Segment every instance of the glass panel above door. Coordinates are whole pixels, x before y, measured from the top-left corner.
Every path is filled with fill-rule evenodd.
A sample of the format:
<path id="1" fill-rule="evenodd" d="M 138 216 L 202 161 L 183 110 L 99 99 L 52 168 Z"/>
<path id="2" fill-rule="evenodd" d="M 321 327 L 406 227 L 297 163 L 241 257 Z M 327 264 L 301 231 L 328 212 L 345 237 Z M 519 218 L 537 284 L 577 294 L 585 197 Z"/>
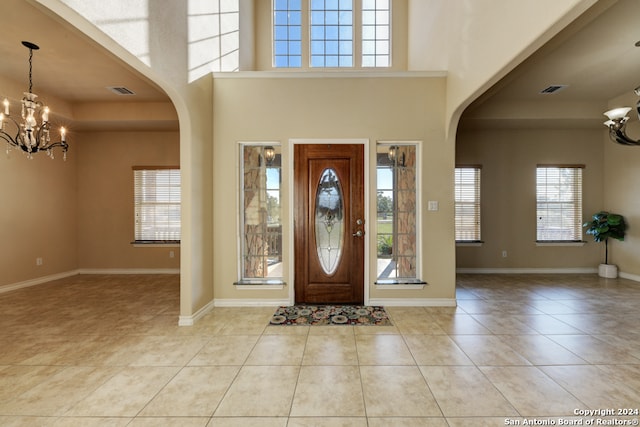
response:
<path id="1" fill-rule="evenodd" d="M 345 227 L 343 214 L 344 210 L 343 192 L 335 170 L 331 168 L 327 168 L 322 173 L 320 178 L 316 195 L 315 224 L 315 237 L 317 253 L 321 267 L 327 275 L 333 274 L 337 269 L 342 253 L 343 248 Z"/>

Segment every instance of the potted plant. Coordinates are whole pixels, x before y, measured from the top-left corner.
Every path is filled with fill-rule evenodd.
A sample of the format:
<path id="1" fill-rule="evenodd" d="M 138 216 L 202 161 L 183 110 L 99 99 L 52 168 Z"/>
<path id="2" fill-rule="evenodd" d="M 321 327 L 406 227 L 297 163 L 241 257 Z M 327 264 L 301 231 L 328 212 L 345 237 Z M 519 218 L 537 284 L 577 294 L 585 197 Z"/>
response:
<path id="1" fill-rule="evenodd" d="M 582 225 L 586 228 L 586 234 L 593 235 L 595 243 L 605 241 L 605 262 L 599 266 L 599 276 L 607 278 L 617 278 L 617 266 L 608 264 L 608 239 L 613 238 L 623 242 L 625 236 L 626 224 L 622 215 L 602 211 L 593 215 L 592 220 Z"/>

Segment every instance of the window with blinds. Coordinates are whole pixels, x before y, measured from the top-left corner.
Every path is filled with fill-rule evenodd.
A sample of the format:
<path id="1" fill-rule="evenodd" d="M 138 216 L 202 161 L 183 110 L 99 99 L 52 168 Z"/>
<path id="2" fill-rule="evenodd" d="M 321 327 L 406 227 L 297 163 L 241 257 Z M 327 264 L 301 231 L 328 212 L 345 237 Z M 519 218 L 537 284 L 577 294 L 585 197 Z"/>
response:
<path id="1" fill-rule="evenodd" d="M 536 177 L 537 212 L 537 242 L 576 242 L 582 240 L 582 175 L 583 165 L 538 165 Z"/>
<path id="2" fill-rule="evenodd" d="M 477 242 L 481 241 L 481 221 L 480 186 L 481 166 L 460 166 L 455 168 L 455 239 L 459 242 Z"/>
<path id="3" fill-rule="evenodd" d="M 135 219 L 135 241 L 139 243 L 163 243 L 180 241 L 181 235 L 181 189 L 180 170 L 176 167 L 134 167 L 134 197 Z"/>

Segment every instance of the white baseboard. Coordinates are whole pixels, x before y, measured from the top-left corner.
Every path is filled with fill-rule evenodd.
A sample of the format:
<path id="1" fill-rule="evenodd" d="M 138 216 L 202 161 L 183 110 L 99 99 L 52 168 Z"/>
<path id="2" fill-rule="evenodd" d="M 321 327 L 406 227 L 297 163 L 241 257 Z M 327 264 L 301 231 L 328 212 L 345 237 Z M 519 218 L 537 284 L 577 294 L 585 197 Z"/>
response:
<path id="1" fill-rule="evenodd" d="M 270 299 L 262 300 L 240 299 L 214 299 L 195 313 L 194 315 L 188 316 L 179 316 L 179 326 L 193 326 L 195 322 L 201 318 L 216 307 L 274 307 L 274 308 L 282 306 L 290 305 L 288 300 L 268 300 Z"/>
<path id="2" fill-rule="evenodd" d="M 214 299 L 213 302 L 214 307 L 277 307 L 290 305 L 290 301 L 287 299 Z"/>
<path id="3" fill-rule="evenodd" d="M 599 269 L 595 268 L 457 268 L 456 273 L 465 274 L 597 274 Z"/>
<path id="4" fill-rule="evenodd" d="M 622 278 L 638 282 L 640 282 L 640 275 L 632 274 L 631 273 L 619 272 L 619 277 Z"/>
<path id="5" fill-rule="evenodd" d="M 368 305 L 379 306 L 387 306 L 410 307 L 414 306 L 423 307 L 456 307 L 457 303 L 455 298 L 373 298 L 368 301 Z"/>
<path id="6" fill-rule="evenodd" d="M 211 301 L 192 315 L 188 316 L 179 316 L 179 326 L 193 326 L 195 322 L 211 311 L 214 307 L 214 303 L 215 302 Z"/>
<path id="7" fill-rule="evenodd" d="M 130 269 L 81 269 L 77 270 L 79 274 L 112 274 L 116 275 L 125 274 L 179 274 L 181 269 L 172 269 L 150 268 L 132 268 Z"/>
<path id="8" fill-rule="evenodd" d="M 5 285 L 0 286 L 0 293 L 7 292 L 19 289 L 38 285 L 52 281 L 72 276 L 79 274 L 78 270 L 74 270 L 66 272 L 59 273 L 28 280 L 16 283 Z"/>

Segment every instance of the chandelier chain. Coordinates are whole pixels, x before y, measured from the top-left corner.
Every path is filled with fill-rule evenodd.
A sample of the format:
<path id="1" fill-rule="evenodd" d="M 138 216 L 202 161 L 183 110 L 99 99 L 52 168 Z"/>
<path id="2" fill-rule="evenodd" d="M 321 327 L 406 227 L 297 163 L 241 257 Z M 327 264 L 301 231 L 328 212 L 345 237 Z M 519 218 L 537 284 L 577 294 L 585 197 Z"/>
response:
<path id="1" fill-rule="evenodd" d="M 32 88 L 32 67 L 33 49 L 31 48 L 29 48 L 29 88 L 28 92 L 31 93 L 33 93 Z"/>

